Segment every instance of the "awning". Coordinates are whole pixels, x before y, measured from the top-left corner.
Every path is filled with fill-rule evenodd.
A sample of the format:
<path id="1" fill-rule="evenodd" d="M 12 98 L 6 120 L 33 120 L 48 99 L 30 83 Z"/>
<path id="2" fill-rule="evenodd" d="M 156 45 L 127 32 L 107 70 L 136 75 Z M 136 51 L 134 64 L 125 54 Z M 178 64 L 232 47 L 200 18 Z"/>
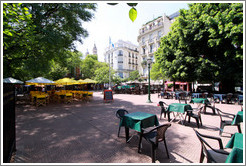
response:
<path id="1" fill-rule="evenodd" d="M 43 77 L 39 77 L 26 81 L 27 86 L 28 85 L 53 85 L 55 82 L 51 80 L 47 79 Z"/>
<path id="2" fill-rule="evenodd" d="M 18 84 L 22 84 L 25 83 L 21 81 L 13 78 L 11 77 L 7 77 L 9 78 L 4 78 L 3 81 L 3 83 L 9 83 Z"/>

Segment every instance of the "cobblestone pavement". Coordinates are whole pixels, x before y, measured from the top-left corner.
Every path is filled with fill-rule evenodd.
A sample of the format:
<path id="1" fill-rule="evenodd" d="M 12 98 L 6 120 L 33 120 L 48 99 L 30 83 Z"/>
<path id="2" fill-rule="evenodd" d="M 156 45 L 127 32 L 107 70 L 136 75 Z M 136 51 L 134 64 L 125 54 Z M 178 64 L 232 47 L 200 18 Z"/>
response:
<path id="1" fill-rule="evenodd" d="M 137 153 L 138 137 L 134 137 L 129 143 L 125 142 L 124 128 L 121 129 L 120 138 L 117 135 L 119 120 L 115 115 L 117 109 L 123 108 L 131 112 L 141 111 L 156 114 L 159 120 L 160 115 L 160 108 L 156 106 L 159 101 L 164 101 L 168 104 L 178 102 L 177 100 L 171 99 L 160 99 L 157 94 L 151 94 L 151 99 L 153 103 L 146 103 L 148 95 L 138 95 L 114 94 L 114 102 L 106 103 L 103 102 L 103 94 L 100 92 L 94 92 L 93 100 L 87 103 L 79 101 L 75 101 L 71 104 L 51 103 L 46 106 L 35 107 L 27 104 L 18 104 L 16 110 L 16 146 L 17 150 L 14 160 L 15 163 L 151 163 L 151 147 L 143 138 L 142 145 L 142 153 Z M 156 163 L 198 163 L 200 155 L 200 143 L 193 130 L 193 128 L 204 134 L 219 136 L 219 115 L 202 114 L 203 126 L 198 129 L 193 118 L 190 123 L 183 124 L 174 121 L 166 133 L 167 144 L 169 152 L 170 159 L 167 158 L 163 143 L 160 144 L 157 150 Z M 217 104 L 216 106 L 224 111 L 235 114 L 241 109 L 241 105 L 227 104 Z M 225 127 L 222 139 L 224 147 L 230 138 L 230 134 L 237 132 L 237 128 L 233 126 Z M 162 118 L 159 124 L 167 123 L 167 119 Z M 134 130 L 130 129 L 130 134 L 135 134 Z M 217 143 L 211 142 L 215 147 L 218 147 Z M 195 103 L 190 106 L 196 107 Z M 244 134 L 244 128 L 242 130 Z"/>

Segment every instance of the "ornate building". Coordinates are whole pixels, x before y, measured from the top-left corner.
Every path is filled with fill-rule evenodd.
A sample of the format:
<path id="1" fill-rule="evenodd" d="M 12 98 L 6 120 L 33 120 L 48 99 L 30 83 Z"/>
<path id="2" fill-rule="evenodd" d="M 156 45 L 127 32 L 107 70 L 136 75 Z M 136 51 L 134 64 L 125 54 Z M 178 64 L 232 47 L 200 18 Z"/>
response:
<path id="1" fill-rule="evenodd" d="M 114 43 L 114 46 L 110 46 L 106 48 L 104 55 L 104 59 L 106 63 L 109 63 L 112 68 L 116 71 L 116 74 L 122 78 L 127 78 L 129 77 L 129 73 L 135 70 L 139 70 L 139 59 L 138 46 L 135 45 L 130 42 L 127 42 L 120 40 L 118 42 Z"/>
<path id="2" fill-rule="evenodd" d="M 93 53 L 93 55 L 97 55 L 97 48 L 94 42 L 94 46 L 92 51 Z"/>
<path id="3" fill-rule="evenodd" d="M 149 76 L 148 75 L 148 69 L 146 63 L 147 57 L 151 57 L 153 63 L 155 61 L 154 56 L 154 52 L 159 48 L 160 44 L 160 38 L 166 35 L 167 35 L 170 30 L 171 25 L 175 19 L 175 17 L 179 16 L 179 12 L 175 12 L 175 13 L 169 16 L 164 15 L 156 18 L 148 22 L 142 26 L 139 30 L 138 42 L 139 44 L 139 50 L 140 58 L 142 63 L 139 67 L 139 73 L 145 77 Z"/>

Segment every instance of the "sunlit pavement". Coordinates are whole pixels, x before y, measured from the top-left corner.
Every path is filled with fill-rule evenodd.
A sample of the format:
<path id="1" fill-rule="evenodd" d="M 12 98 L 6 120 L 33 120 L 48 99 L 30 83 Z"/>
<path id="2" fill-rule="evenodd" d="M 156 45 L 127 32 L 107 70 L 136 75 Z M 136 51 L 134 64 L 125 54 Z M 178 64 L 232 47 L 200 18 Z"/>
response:
<path id="1" fill-rule="evenodd" d="M 29 105 L 16 105 L 16 146 L 17 150 L 14 159 L 14 163 L 151 163 L 151 146 L 143 138 L 142 147 L 142 153 L 137 153 L 138 137 L 135 135 L 129 143 L 125 143 L 125 137 L 124 128 L 121 128 L 120 138 L 117 136 L 119 120 L 115 115 L 117 109 L 123 108 L 131 112 L 141 111 L 156 114 L 160 119 L 160 108 L 156 106 L 160 100 L 164 101 L 168 104 L 178 102 L 178 100 L 170 99 L 160 99 L 157 94 L 151 94 L 151 99 L 153 103 L 146 103 L 149 95 L 138 95 L 114 94 L 114 101 L 109 103 L 103 103 L 103 94 L 100 92 L 94 92 L 93 100 L 89 102 L 75 101 L 71 104 L 51 103 L 46 106 L 37 107 Z M 201 149 L 200 143 L 193 130 L 193 128 L 204 134 L 219 136 L 219 126 L 220 122 L 219 115 L 206 114 L 202 114 L 202 118 L 203 126 L 198 130 L 194 119 L 191 119 L 191 123 L 186 123 L 182 125 L 176 121 L 172 122 L 171 126 L 166 133 L 166 138 L 170 159 L 167 159 L 166 152 L 162 143 L 158 146 L 156 161 L 158 163 L 198 163 L 200 155 Z M 241 105 L 227 104 L 215 104 L 221 110 L 235 114 L 241 109 Z M 238 131 L 235 126 L 225 128 L 221 138 L 225 147 L 230 135 Z M 159 120 L 160 124 L 167 123 L 167 119 Z M 210 142 L 216 147 L 218 147 L 217 142 Z M 130 130 L 130 134 L 135 134 L 134 130 Z M 191 104 L 193 108 L 197 105 Z M 244 134 L 244 128 L 242 130 Z"/>

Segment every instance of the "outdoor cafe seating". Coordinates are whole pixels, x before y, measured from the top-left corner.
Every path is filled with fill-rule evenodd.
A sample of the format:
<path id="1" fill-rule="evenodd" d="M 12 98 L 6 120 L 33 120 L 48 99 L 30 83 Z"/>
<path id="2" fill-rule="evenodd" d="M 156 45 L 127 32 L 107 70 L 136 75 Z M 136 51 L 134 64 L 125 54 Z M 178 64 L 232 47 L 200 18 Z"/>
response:
<path id="1" fill-rule="evenodd" d="M 161 101 L 159 101 L 158 106 L 160 106 L 161 110 L 160 117 L 160 121 L 163 114 L 165 119 L 167 114 L 168 114 L 167 107 L 168 106 L 165 102 Z"/>
<path id="2" fill-rule="evenodd" d="M 165 136 L 167 129 L 172 125 L 169 123 L 165 123 L 167 124 L 160 125 L 154 128 L 149 131 L 144 130 L 146 129 L 142 129 L 147 132 L 145 132 L 144 131 L 143 136 L 151 145 L 151 153 L 152 163 L 155 163 L 156 157 L 156 150 L 158 147 L 158 143 L 163 141 L 164 143 L 165 148 L 167 156 L 168 160 L 169 159 L 168 148 L 167 149 L 166 136 Z"/>
<path id="3" fill-rule="evenodd" d="M 129 137 L 129 130 L 130 128 L 136 131 L 140 137 L 139 139 L 138 150 L 139 154 L 141 151 L 141 147 L 142 139 L 145 127 L 146 128 L 155 126 L 159 126 L 159 124 L 157 116 L 155 114 L 151 114 L 143 112 L 132 112 L 134 113 L 125 114 L 122 119 L 120 123 L 120 126 L 124 126 L 125 128 L 126 141 L 128 144 L 129 140 L 133 137 Z"/>
<path id="4" fill-rule="evenodd" d="M 124 115 L 130 113 L 126 110 L 124 109 L 118 109 L 116 113 L 116 117 L 120 119 L 119 127 L 118 132 L 118 138 L 120 134 L 120 130 L 122 126 L 123 127 L 122 123 L 121 125 L 122 122 L 121 122 L 123 118 Z"/>
<path id="5" fill-rule="evenodd" d="M 205 157 L 207 158 L 207 162 L 210 163 L 243 163 L 243 134 L 239 133 L 235 133 L 226 144 L 225 148 L 224 149 L 222 141 L 220 137 L 216 137 L 202 134 L 197 131 L 194 128 L 193 130 L 195 131 L 196 135 L 199 140 L 201 144 L 201 150 L 200 159 L 200 163 L 202 163 L 203 162 Z M 211 146 L 206 140 L 214 140 L 218 141 L 219 149 L 217 149 Z"/>
<path id="6" fill-rule="evenodd" d="M 225 126 L 237 126 L 239 134 L 240 132 L 241 134 L 241 130 L 240 123 L 243 122 L 243 111 L 239 111 L 237 114 L 237 115 L 232 114 L 228 113 L 226 113 L 217 108 L 214 109 L 217 111 L 217 112 L 220 118 L 220 130 L 219 134 L 222 135 L 223 131 Z"/>

